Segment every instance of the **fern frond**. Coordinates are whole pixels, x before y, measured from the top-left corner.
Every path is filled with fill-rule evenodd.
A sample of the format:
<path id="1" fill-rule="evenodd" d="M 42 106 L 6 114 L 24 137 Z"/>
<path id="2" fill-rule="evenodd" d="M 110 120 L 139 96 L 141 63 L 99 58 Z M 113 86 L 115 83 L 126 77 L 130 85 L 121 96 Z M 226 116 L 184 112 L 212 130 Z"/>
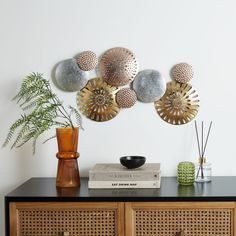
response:
<path id="1" fill-rule="evenodd" d="M 57 95 L 53 94 L 45 94 L 37 96 L 32 102 L 32 98 L 31 101 L 31 102 L 26 105 L 24 104 L 19 105 L 23 107 L 22 108 L 23 110 L 27 110 L 32 108 L 35 107 L 39 107 L 43 105 L 44 104 L 45 104 L 49 103 L 51 99 L 52 99 Z M 23 106 L 24 105 L 26 106 Z"/>
<path id="2" fill-rule="evenodd" d="M 34 135 L 33 140 L 32 146 L 33 150 L 33 154 L 35 154 L 36 148 L 36 142 L 39 136 L 44 132 L 50 128 L 50 126 L 46 126 L 48 125 L 44 126 L 43 126 L 38 129 L 36 134 Z"/>
<path id="3" fill-rule="evenodd" d="M 23 114 L 20 119 L 19 119 L 12 124 L 10 128 L 6 138 L 2 146 L 3 147 L 4 147 L 9 143 L 13 136 L 17 128 L 24 124 L 28 119 L 28 117 L 24 114 Z"/>
<path id="4" fill-rule="evenodd" d="M 27 133 L 29 134 L 27 134 L 22 138 L 22 142 L 16 146 L 18 148 L 22 146 L 31 139 L 35 136 L 36 131 L 34 130 L 32 130 Z"/>
<path id="5" fill-rule="evenodd" d="M 82 118 L 80 114 L 77 109 L 71 106 L 69 106 L 69 108 L 71 111 L 75 116 L 78 127 L 82 129 L 83 131 L 84 129 L 82 125 Z"/>
<path id="6" fill-rule="evenodd" d="M 29 130 L 30 128 L 29 124 L 29 120 L 27 119 L 24 124 L 20 131 L 19 132 L 14 142 L 11 147 L 11 149 L 15 147 L 17 144 L 25 135 Z"/>
<path id="7" fill-rule="evenodd" d="M 44 79 L 43 80 L 42 74 L 37 73 L 33 73 L 29 75 L 22 81 L 20 90 L 16 96 L 12 99 L 14 100 L 18 99 L 17 104 L 20 100 L 24 99 L 25 96 L 29 96 L 29 95 L 33 94 L 44 87 L 46 88 L 48 81 Z"/>
<path id="8" fill-rule="evenodd" d="M 54 135 L 46 139 L 43 143 L 43 144 L 51 140 L 52 139 L 56 138 L 56 135 Z"/>

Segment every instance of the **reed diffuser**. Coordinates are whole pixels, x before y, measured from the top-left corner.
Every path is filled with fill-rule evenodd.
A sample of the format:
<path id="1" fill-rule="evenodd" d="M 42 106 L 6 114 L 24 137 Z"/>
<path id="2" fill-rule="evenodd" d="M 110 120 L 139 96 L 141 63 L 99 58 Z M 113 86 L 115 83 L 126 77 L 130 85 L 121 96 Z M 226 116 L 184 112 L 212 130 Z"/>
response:
<path id="1" fill-rule="evenodd" d="M 195 181 L 198 182 L 207 182 L 211 181 L 211 164 L 206 162 L 206 160 L 205 153 L 208 142 L 209 137 L 212 125 L 212 120 L 208 128 L 207 135 L 205 141 L 204 140 L 204 123 L 202 120 L 201 125 L 201 135 L 199 139 L 199 135 L 197 123 L 195 119 L 195 129 L 197 141 L 199 156 L 199 163 L 197 164 L 196 173 L 196 177 Z"/>

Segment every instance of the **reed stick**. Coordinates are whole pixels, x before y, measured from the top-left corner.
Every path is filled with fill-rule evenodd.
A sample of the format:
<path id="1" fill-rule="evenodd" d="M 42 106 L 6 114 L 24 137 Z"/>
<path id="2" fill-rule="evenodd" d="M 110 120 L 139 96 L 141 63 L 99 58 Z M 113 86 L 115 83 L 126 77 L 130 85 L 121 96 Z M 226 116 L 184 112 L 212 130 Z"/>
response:
<path id="1" fill-rule="evenodd" d="M 199 158 L 201 157 L 201 151 L 200 147 L 199 134 L 197 126 L 197 123 L 195 119 L 195 129 L 196 133 L 197 141 L 198 146 Z M 198 179 L 200 168 L 200 164 L 197 172 L 197 175 L 196 175 Z"/>
<path id="2" fill-rule="evenodd" d="M 203 157 L 203 146 L 204 132 L 203 133 L 204 126 L 203 122 L 202 120 L 201 127 L 201 156 L 199 157 Z"/>
<path id="3" fill-rule="evenodd" d="M 212 122 L 211 120 L 210 125 L 208 129 L 207 137 L 205 143 L 203 151 L 203 156 L 204 156 L 206 148 L 207 145 L 210 132 L 211 130 Z"/>
<path id="4" fill-rule="evenodd" d="M 195 119 L 195 130 L 197 139 L 197 143 L 198 147 L 199 157 L 201 156 L 200 145 L 198 132 L 197 123 Z"/>
<path id="5" fill-rule="evenodd" d="M 204 133 L 204 123 L 202 120 L 202 126 L 201 141 L 201 149 L 200 164 L 201 176 L 202 180 L 204 178 L 203 167 L 203 160 L 204 162 L 203 157 L 203 147 Z"/>

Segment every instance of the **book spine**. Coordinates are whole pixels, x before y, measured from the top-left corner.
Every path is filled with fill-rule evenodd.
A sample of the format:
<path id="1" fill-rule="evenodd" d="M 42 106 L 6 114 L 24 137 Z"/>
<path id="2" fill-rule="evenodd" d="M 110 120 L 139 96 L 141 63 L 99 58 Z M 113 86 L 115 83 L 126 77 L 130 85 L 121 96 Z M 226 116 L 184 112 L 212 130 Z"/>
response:
<path id="1" fill-rule="evenodd" d="M 138 172 L 140 173 L 134 172 L 115 172 L 111 173 L 107 172 L 89 172 L 89 180 L 94 181 L 156 181 L 160 180 L 161 175 L 160 171 L 155 171 L 157 172 L 148 172 L 144 173 Z"/>
<path id="2" fill-rule="evenodd" d="M 160 188 L 160 181 L 89 181 L 88 183 L 88 187 L 91 189 L 98 189 L 115 188 Z"/>

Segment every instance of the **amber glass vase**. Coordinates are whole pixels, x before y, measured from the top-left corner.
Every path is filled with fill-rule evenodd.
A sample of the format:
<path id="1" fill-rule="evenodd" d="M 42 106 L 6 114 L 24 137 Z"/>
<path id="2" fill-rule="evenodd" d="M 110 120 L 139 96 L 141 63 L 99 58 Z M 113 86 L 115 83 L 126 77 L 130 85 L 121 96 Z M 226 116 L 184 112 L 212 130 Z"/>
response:
<path id="1" fill-rule="evenodd" d="M 59 187 L 79 187 L 80 185 L 80 178 L 78 165 L 77 158 L 79 157 L 79 153 L 77 152 L 78 144 L 78 136 L 79 130 L 76 126 L 76 128 L 70 128 L 72 127 L 68 128 L 57 128 L 56 131 L 58 146 L 58 152 L 56 155 L 58 159 L 58 165 L 56 182 L 56 186 Z"/>

